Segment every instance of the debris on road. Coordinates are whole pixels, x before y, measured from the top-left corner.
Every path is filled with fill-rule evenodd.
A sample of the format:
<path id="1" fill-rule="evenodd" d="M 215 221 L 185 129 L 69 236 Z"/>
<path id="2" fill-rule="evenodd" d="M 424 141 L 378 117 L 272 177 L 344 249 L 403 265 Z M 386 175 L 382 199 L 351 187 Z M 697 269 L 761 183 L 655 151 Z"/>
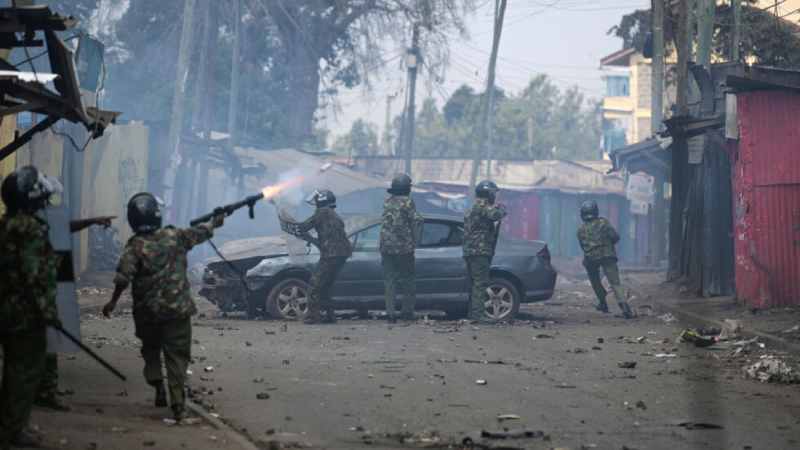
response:
<path id="1" fill-rule="evenodd" d="M 666 359 L 673 358 L 677 358 L 678 356 L 677 354 L 671 353 L 658 353 L 654 355 L 655 358 Z"/>
<path id="2" fill-rule="evenodd" d="M 482 379 L 479 379 L 474 382 L 478 385 L 486 385 L 488 384 L 486 380 Z"/>
<path id="3" fill-rule="evenodd" d="M 647 406 L 646 405 L 642 400 L 638 400 L 636 404 L 636 408 L 644 410 L 647 410 Z"/>
<path id="4" fill-rule="evenodd" d="M 618 362 L 618 366 L 619 368 L 628 369 L 632 369 L 636 368 L 637 364 L 637 362 L 633 361 L 626 361 L 622 362 Z"/>
<path id="5" fill-rule="evenodd" d="M 214 367 L 212 366 L 208 366 L 204 368 L 204 370 L 206 373 L 210 373 L 214 372 Z"/>
<path id="6" fill-rule="evenodd" d="M 710 423 L 696 422 L 682 422 L 675 425 L 675 426 L 684 428 L 688 430 L 705 430 L 720 429 L 724 429 L 724 427 L 720 425 Z"/>
<path id="7" fill-rule="evenodd" d="M 497 416 L 497 420 L 499 421 L 514 420 L 521 420 L 521 416 L 514 414 L 502 414 Z"/>
<path id="8" fill-rule="evenodd" d="M 717 341 L 715 337 L 709 336 L 705 336 L 701 335 L 698 331 L 691 329 L 684 329 L 679 336 L 679 342 L 692 343 L 697 347 L 702 348 L 709 347 L 715 344 Z"/>
<path id="9" fill-rule="evenodd" d="M 554 339 L 554 337 L 550 335 L 541 333 L 543 334 L 538 334 L 532 339 Z"/>
<path id="10" fill-rule="evenodd" d="M 597 343 L 599 344 L 603 344 L 605 342 L 604 339 L 605 338 L 597 338 Z"/>
<path id="11" fill-rule="evenodd" d="M 782 333 L 787 334 L 797 333 L 800 332 L 800 325 L 795 325 L 795 326 L 788 329 L 782 331 Z"/>
<path id="12" fill-rule="evenodd" d="M 268 393 L 264 392 L 256 394 L 256 398 L 259 400 L 266 400 L 270 398 L 270 396 Z"/>
<path id="13" fill-rule="evenodd" d="M 725 319 L 723 322 L 723 328 L 719 336 L 719 340 L 729 340 L 739 338 L 743 330 L 743 326 L 739 320 Z"/>
<path id="14" fill-rule="evenodd" d="M 746 377 L 756 379 L 762 382 L 772 382 L 789 384 L 796 383 L 800 383 L 800 373 L 789 365 L 784 361 L 776 356 L 772 355 L 763 355 L 759 361 L 751 365 L 745 366 L 743 369 Z"/>
<path id="15" fill-rule="evenodd" d="M 253 383 L 258 383 L 256 384 L 262 383 L 266 380 L 262 377 L 258 377 L 258 378 L 253 379 Z"/>
<path id="16" fill-rule="evenodd" d="M 677 318 L 671 313 L 667 313 L 659 316 L 657 317 L 662 321 L 666 323 L 670 323 L 678 321 L 677 320 Z"/>

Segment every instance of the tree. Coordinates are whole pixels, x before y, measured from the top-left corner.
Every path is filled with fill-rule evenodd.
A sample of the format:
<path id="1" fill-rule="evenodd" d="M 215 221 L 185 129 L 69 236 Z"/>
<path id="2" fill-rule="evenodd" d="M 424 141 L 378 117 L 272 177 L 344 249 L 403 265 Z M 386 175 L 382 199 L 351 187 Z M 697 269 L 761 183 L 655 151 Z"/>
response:
<path id="1" fill-rule="evenodd" d="M 783 18 L 777 18 L 770 12 L 756 6 L 758 0 L 747 0 L 748 4 L 742 6 L 741 43 L 740 54 L 741 62 L 753 60 L 759 64 L 785 68 L 800 66 L 800 26 Z M 634 48 L 640 52 L 644 50 L 648 35 L 651 31 L 651 10 L 638 10 L 622 17 L 620 23 L 609 30 L 607 34 L 619 37 L 623 40 L 623 48 Z M 728 59 L 730 52 L 733 15 L 729 2 L 717 6 L 713 38 L 713 58 Z M 674 52 L 677 27 L 672 26 L 678 21 L 675 13 L 668 8 L 666 12 L 665 29 L 665 42 L 673 42 L 665 48 L 666 56 Z"/>
<path id="2" fill-rule="evenodd" d="M 350 156 L 374 156 L 379 153 L 378 136 L 375 125 L 368 123 L 361 119 L 358 119 L 352 124 L 351 129 L 347 134 L 338 138 L 334 144 L 334 151 L 340 154 L 344 154 Z"/>
<path id="3" fill-rule="evenodd" d="M 601 117 L 598 103 L 586 99 L 576 87 L 561 92 L 545 74 L 534 77 L 523 91 L 517 94 L 508 94 L 498 87 L 496 95 L 494 129 L 495 159 L 596 159 L 600 153 Z M 453 93 L 440 112 L 432 98 L 424 101 L 417 126 L 415 147 L 419 157 L 470 158 L 477 149 L 476 131 L 480 120 L 479 110 L 484 93 L 476 93 L 470 86 L 462 86 Z M 399 127 L 402 121 L 399 117 L 395 120 L 395 128 Z"/>
<path id="4" fill-rule="evenodd" d="M 388 38 L 403 47 L 410 27 L 417 23 L 423 26 L 422 53 L 425 57 L 425 67 L 432 71 L 438 70 L 446 59 L 448 36 L 450 31 L 465 32 L 463 16 L 474 4 L 474 0 L 348 0 L 328 1 L 318 0 L 272 1 L 253 0 L 261 6 L 276 26 L 282 47 L 279 59 L 293 74 L 288 79 L 288 88 L 291 98 L 282 117 L 282 128 L 287 130 L 289 144 L 296 145 L 309 137 L 319 105 L 320 93 L 333 96 L 339 86 L 352 87 L 369 82 L 369 73 L 387 62 L 384 53 Z"/>

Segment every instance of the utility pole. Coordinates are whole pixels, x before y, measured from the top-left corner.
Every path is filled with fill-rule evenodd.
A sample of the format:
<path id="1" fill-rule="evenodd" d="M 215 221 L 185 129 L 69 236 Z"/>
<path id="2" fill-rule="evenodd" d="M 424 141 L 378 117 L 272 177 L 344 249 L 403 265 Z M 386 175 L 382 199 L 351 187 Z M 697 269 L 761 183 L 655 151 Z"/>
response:
<path id="1" fill-rule="evenodd" d="M 708 70 L 710 68 L 711 60 L 711 50 L 712 38 L 716 8 L 716 0 L 698 0 L 697 17 L 698 15 L 698 39 L 697 62 Z"/>
<path id="2" fill-rule="evenodd" d="M 186 81 L 188 77 L 188 62 L 190 54 L 190 46 L 193 40 L 193 19 L 196 0 L 184 0 L 183 20 L 173 95 L 172 110 L 168 138 L 168 150 L 170 154 L 167 170 L 164 179 L 164 193 L 165 199 L 170 208 L 172 219 L 175 219 L 176 205 L 174 205 L 177 174 L 181 164 L 180 139 L 182 128 L 186 90 Z"/>
<path id="3" fill-rule="evenodd" d="M 228 124 L 227 128 L 230 136 L 230 143 L 231 147 L 235 146 L 238 142 L 238 131 L 237 126 L 238 106 L 240 83 L 240 75 L 241 69 L 240 65 L 241 29 L 241 0 L 233 0 L 234 4 L 234 33 L 233 52 L 231 64 L 231 81 L 229 101 L 228 120 Z"/>
<path id="4" fill-rule="evenodd" d="M 740 56 L 741 28 L 741 0 L 731 0 L 733 13 L 733 24 L 731 48 L 731 52 L 730 57 L 732 62 L 739 62 Z"/>
<path id="5" fill-rule="evenodd" d="M 663 118 L 663 100 L 664 78 L 664 0 L 653 0 L 653 21 L 652 25 L 653 35 L 652 77 L 651 96 L 651 128 L 653 135 L 660 129 Z"/>
<path id="6" fill-rule="evenodd" d="M 412 42 L 412 47 L 407 51 L 406 60 L 408 70 L 409 98 L 407 110 L 406 132 L 405 136 L 406 140 L 404 148 L 405 164 L 405 173 L 412 177 L 412 161 L 414 152 L 415 130 L 415 102 L 417 75 L 420 56 L 419 47 L 419 30 L 420 26 L 417 22 L 413 27 Z"/>
<path id="7" fill-rule="evenodd" d="M 492 143 L 491 124 L 494 96 L 495 72 L 500 40 L 502 33 L 503 22 L 507 4 L 507 0 L 495 0 L 494 28 L 492 52 L 491 53 L 487 78 L 487 85 L 482 112 L 483 115 L 481 123 L 482 128 L 479 142 L 487 142 L 487 177 L 490 177 L 491 173 Z M 474 190 L 479 172 L 481 161 L 481 146 L 479 145 L 474 157 L 470 182 L 470 196 L 474 195 Z"/>
<path id="8" fill-rule="evenodd" d="M 392 153 L 392 141 L 391 118 L 391 105 L 394 100 L 399 94 L 399 92 L 393 93 L 395 94 L 387 95 L 386 100 L 386 114 L 385 118 L 384 141 L 384 149 L 386 156 L 390 156 Z"/>

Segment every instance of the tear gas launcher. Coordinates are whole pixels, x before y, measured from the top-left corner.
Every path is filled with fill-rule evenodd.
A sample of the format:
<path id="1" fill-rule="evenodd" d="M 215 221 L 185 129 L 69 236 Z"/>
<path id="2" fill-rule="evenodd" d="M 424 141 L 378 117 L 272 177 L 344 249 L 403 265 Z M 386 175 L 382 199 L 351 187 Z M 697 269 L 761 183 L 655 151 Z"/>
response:
<path id="1" fill-rule="evenodd" d="M 189 222 L 192 227 L 209 221 L 216 216 L 221 215 L 230 216 L 237 210 L 246 206 L 248 207 L 250 219 L 254 219 L 254 208 L 256 203 L 265 197 L 264 192 L 249 196 L 240 201 L 223 206 L 215 208 L 213 212 L 198 217 Z"/>

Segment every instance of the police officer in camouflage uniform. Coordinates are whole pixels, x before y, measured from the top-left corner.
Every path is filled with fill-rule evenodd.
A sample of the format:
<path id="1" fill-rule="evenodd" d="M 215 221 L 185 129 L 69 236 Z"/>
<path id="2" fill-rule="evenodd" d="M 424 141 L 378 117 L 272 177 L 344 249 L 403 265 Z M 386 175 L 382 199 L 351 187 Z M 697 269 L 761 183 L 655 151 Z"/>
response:
<path id="1" fill-rule="evenodd" d="M 397 287 L 401 288 L 404 296 L 401 316 L 401 320 L 413 320 L 414 316 L 416 295 L 415 265 L 414 252 L 423 218 L 417 211 L 414 203 L 410 196 L 412 184 L 411 178 L 405 174 L 395 176 L 388 191 L 392 195 L 385 200 L 380 237 L 380 247 L 385 283 L 385 301 L 387 318 L 391 324 L 396 322 L 395 314 L 396 310 L 395 301 L 395 295 Z"/>
<path id="2" fill-rule="evenodd" d="M 626 319 L 634 317 L 626 299 L 625 292 L 620 281 L 615 245 L 621 238 L 607 219 L 599 217 L 599 209 L 596 201 L 587 201 L 582 204 L 580 212 L 583 223 L 578 229 L 577 236 L 584 253 L 583 263 L 587 271 L 590 282 L 599 302 L 596 308 L 600 311 L 605 313 L 609 312 L 606 298 L 608 294 L 602 283 L 600 272 L 601 268 L 610 284 L 623 315 Z"/>
<path id="3" fill-rule="evenodd" d="M 464 229 L 463 256 L 466 262 L 467 270 L 471 283 L 469 318 L 480 323 L 487 323 L 491 322 L 486 313 L 486 303 L 488 299 L 488 289 L 490 281 L 490 268 L 498 237 L 499 223 L 506 215 L 505 208 L 501 205 L 495 205 L 496 195 L 499 189 L 495 183 L 487 180 L 479 183 L 475 190 L 476 201 L 465 214 Z"/>
<path id="4" fill-rule="evenodd" d="M 352 254 L 352 246 L 346 234 L 344 223 L 335 211 L 336 205 L 336 198 L 333 192 L 327 190 L 315 191 L 311 201 L 316 207 L 315 213 L 308 219 L 302 223 L 294 224 L 297 232 L 320 249 L 320 258 L 311 279 L 311 289 L 307 315 L 303 323 L 310 324 L 336 322 L 335 313 L 331 298 L 331 289 L 339 272 L 347 260 Z M 318 236 L 314 238 L 307 233 L 313 229 Z M 323 321 L 321 315 L 321 309 L 325 309 L 326 315 Z"/>
<path id="5" fill-rule="evenodd" d="M 223 225 L 224 215 L 218 215 L 208 223 L 185 229 L 180 229 L 170 226 L 162 227 L 161 205 L 159 200 L 149 193 L 139 193 L 132 197 L 128 205 L 128 221 L 135 234 L 127 243 L 120 258 L 115 279 L 115 289 L 111 299 L 102 310 L 107 318 L 113 312 L 121 295 L 128 285 L 132 285 L 133 309 L 136 336 L 142 341 L 141 353 L 145 362 L 144 375 L 147 382 L 156 389 L 156 407 L 167 407 L 167 400 L 163 380 L 161 356 L 163 352 L 167 375 L 170 402 L 175 419 L 179 421 L 186 417 L 184 389 L 187 368 L 191 357 L 192 332 L 191 317 L 197 310 L 191 295 L 187 272 L 187 253 L 194 247 L 212 238 L 214 229 Z"/>
<path id="6" fill-rule="evenodd" d="M 12 173 L 2 182 L 1 195 L 7 211 L 0 219 L 0 344 L 4 353 L 2 383 L 0 390 L 0 449 L 7 449 L 11 445 L 26 447 L 38 446 L 40 439 L 25 429 L 44 369 L 46 356 L 46 329 L 48 325 L 60 327 L 56 301 L 56 290 L 58 258 L 48 239 L 48 224 L 35 214 L 47 206 L 51 195 L 58 191 L 57 182 L 48 179 L 32 166 L 26 166 Z"/>

